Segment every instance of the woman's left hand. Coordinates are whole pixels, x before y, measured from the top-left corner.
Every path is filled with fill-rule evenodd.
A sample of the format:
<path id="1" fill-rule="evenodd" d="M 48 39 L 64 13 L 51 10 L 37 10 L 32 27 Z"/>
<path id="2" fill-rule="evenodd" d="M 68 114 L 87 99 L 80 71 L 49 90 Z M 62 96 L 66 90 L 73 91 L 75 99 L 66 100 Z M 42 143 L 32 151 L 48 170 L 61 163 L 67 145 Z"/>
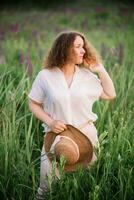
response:
<path id="1" fill-rule="evenodd" d="M 96 73 L 100 73 L 105 70 L 105 69 L 102 63 L 97 63 L 99 64 L 90 64 L 89 68 L 92 72 Z"/>

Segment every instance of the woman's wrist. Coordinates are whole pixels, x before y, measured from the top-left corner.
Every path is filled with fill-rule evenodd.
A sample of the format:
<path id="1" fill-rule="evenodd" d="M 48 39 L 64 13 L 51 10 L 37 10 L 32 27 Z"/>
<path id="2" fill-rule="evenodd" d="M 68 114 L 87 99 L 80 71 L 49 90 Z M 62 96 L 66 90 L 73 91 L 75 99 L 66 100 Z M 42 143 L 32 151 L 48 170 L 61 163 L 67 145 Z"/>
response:
<path id="1" fill-rule="evenodd" d="M 107 72 L 104 66 L 102 64 L 98 69 L 98 73 L 97 71 L 98 75 L 100 75 L 106 73 L 107 73 Z"/>
<path id="2" fill-rule="evenodd" d="M 50 127 L 54 120 L 53 120 L 49 115 L 45 121 L 46 124 Z"/>

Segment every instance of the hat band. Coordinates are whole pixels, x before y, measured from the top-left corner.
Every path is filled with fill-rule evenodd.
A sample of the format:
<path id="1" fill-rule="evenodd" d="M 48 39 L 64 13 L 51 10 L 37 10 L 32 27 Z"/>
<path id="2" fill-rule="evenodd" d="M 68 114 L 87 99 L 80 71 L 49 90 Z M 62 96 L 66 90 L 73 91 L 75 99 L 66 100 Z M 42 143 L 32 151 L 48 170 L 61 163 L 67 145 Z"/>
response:
<path id="1" fill-rule="evenodd" d="M 59 138 L 65 138 L 71 141 L 75 147 L 77 151 L 78 157 L 78 159 L 80 155 L 79 154 L 79 150 L 78 146 L 72 139 L 67 136 L 62 136 Z"/>
<path id="2" fill-rule="evenodd" d="M 54 149 L 55 145 L 59 142 L 61 138 L 65 138 L 71 141 L 75 147 L 77 152 L 78 157 L 79 159 L 80 153 L 79 155 L 79 150 L 78 146 L 72 139 L 67 136 L 63 136 L 57 135 L 57 136 L 50 149 L 50 152 L 53 153 L 54 153 Z"/>

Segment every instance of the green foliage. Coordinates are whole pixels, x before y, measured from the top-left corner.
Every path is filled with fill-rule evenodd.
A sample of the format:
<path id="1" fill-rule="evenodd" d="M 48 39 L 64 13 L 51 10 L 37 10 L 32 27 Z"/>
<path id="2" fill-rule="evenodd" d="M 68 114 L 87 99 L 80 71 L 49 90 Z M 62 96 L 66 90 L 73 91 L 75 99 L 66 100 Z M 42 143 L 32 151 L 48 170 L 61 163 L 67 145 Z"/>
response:
<path id="1" fill-rule="evenodd" d="M 133 175 L 134 157 L 134 140 L 133 133 L 134 125 L 133 121 L 134 115 L 134 95 L 133 91 L 134 79 L 133 45 L 134 41 L 134 36 L 133 21 L 134 16 L 130 7 L 120 4 L 116 5 L 90 4 L 83 0 L 83 7 L 81 4 L 73 5 L 67 8 L 61 7 L 61 10 L 55 10 L 22 12 L 4 11 L 0 13 L 1 22 L 0 37 L 1 42 L 0 53 L 0 126 L 1 133 L 0 136 L 0 199 L 21 199 L 34 199 L 38 187 L 39 177 L 40 153 L 43 141 L 43 130 L 41 124 L 30 112 L 28 108 L 28 98 L 27 96 L 34 78 L 37 73 L 41 68 L 43 60 L 54 38 L 59 31 L 70 29 L 82 31 L 98 50 L 102 54 L 104 65 L 112 78 L 117 92 L 117 98 L 112 102 L 101 100 L 94 104 L 93 111 L 98 114 L 99 118 L 96 123 L 100 144 L 100 148 L 95 150 L 98 159 L 93 166 L 85 170 L 80 168 L 74 173 L 64 173 L 63 168 L 64 161 L 61 159 L 61 180 L 55 179 L 54 170 L 52 175 L 48 177 L 49 183 L 49 188 L 46 194 L 48 200 L 60 199 L 65 200 L 129 200 L 133 199 L 134 193 L 133 189 L 134 181 Z"/>

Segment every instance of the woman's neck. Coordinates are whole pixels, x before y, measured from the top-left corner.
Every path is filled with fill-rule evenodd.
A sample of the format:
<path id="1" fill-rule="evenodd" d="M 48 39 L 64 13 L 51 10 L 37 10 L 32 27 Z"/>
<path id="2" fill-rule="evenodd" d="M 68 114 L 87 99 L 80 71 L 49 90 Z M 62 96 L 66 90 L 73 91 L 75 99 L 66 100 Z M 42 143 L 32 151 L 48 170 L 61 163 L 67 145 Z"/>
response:
<path id="1" fill-rule="evenodd" d="M 68 76 L 74 74 L 75 70 L 75 64 L 69 64 L 71 63 L 64 65 L 61 69 L 66 76 Z"/>

